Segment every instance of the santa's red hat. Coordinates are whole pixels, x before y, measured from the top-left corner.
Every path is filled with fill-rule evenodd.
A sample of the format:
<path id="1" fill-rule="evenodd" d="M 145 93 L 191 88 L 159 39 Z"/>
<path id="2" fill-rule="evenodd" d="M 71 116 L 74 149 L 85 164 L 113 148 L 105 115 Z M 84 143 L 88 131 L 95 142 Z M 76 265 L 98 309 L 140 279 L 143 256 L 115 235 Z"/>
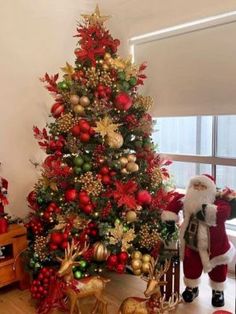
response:
<path id="1" fill-rule="evenodd" d="M 207 177 L 213 181 L 215 184 L 216 182 L 216 181 L 214 177 L 208 174 L 201 174 Z"/>

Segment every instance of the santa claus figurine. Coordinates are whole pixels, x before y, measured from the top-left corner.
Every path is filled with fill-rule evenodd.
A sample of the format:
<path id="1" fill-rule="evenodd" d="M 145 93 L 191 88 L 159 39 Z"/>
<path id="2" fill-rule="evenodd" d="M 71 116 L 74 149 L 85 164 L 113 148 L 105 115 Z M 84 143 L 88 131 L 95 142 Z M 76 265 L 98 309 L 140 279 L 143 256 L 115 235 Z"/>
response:
<path id="1" fill-rule="evenodd" d="M 6 195 L 7 195 L 8 185 L 8 181 L 5 179 L 1 177 L 0 178 L 0 214 L 3 214 L 4 212 L 4 206 L 8 205 L 8 201 Z"/>
<path id="2" fill-rule="evenodd" d="M 212 305 L 216 307 L 224 306 L 224 284 L 227 274 L 227 264 L 235 257 L 235 248 L 229 241 L 226 232 L 225 225 L 225 221 L 228 220 L 231 214 L 231 207 L 229 202 L 222 199 L 216 198 L 217 193 L 215 181 L 210 175 L 198 175 L 191 179 L 186 192 L 183 202 L 181 201 L 182 195 L 177 196 L 169 205 L 166 210 L 162 212 L 162 220 L 168 222 L 173 221 L 177 222 L 179 212 L 183 207 L 183 214 L 184 218 L 180 230 L 180 254 L 183 261 L 184 281 L 186 288 L 182 295 L 185 302 L 192 302 L 198 295 L 199 291 L 198 286 L 200 282 L 200 277 L 203 271 L 208 273 L 212 290 Z"/>

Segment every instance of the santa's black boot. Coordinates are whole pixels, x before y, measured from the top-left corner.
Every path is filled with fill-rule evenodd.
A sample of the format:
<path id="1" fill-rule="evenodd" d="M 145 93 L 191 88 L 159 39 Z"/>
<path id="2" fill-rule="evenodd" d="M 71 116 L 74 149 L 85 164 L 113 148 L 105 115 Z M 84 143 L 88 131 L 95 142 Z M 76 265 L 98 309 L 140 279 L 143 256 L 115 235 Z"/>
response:
<path id="1" fill-rule="evenodd" d="M 192 288 L 188 287 L 187 286 L 185 290 L 182 294 L 182 296 L 185 302 L 190 303 L 198 296 L 199 292 L 199 291 L 198 287 Z"/>
<path id="2" fill-rule="evenodd" d="M 225 302 L 224 301 L 224 293 L 223 291 L 213 290 L 212 291 L 212 306 L 216 307 L 220 307 L 224 306 Z"/>

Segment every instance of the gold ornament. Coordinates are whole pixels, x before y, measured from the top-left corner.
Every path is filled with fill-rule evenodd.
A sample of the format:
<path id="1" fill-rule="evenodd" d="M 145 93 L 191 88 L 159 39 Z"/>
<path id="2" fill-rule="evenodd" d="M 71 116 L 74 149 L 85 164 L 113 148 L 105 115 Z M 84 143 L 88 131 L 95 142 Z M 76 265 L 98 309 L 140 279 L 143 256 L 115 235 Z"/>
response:
<path id="1" fill-rule="evenodd" d="M 134 240 L 135 236 L 135 232 L 132 228 L 127 231 L 124 231 L 124 229 L 123 224 L 119 223 L 120 222 L 115 222 L 115 227 L 109 230 L 109 242 L 114 245 L 118 243 L 121 244 L 121 250 L 123 251 L 127 251 L 127 250 L 131 245 L 130 241 L 131 242 Z"/>
<path id="2" fill-rule="evenodd" d="M 61 68 L 61 70 L 65 73 L 64 77 L 71 79 L 71 78 L 75 71 L 72 65 L 71 65 L 67 62 L 66 61 L 66 66 Z"/>
<path id="3" fill-rule="evenodd" d="M 129 174 L 128 173 L 127 169 L 126 168 L 122 168 L 124 169 L 121 169 L 121 173 L 125 175 Z"/>
<path id="4" fill-rule="evenodd" d="M 109 116 L 105 116 L 104 118 L 97 122 L 96 123 L 96 127 L 93 129 L 98 133 L 104 138 L 106 136 L 110 136 L 110 134 L 119 134 L 114 132 L 119 128 L 120 124 L 115 124 Z"/>
<path id="5" fill-rule="evenodd" d="M 111 54 L 109 53 L 105 53 L 104 58 L 105 60 L 109 60 L 111 58 Z"/>
<path id="6" fill-rule="evenodd" d="M 129 160 L 125 157 L 121 157 L 120 156 L 119 161 L 122 167 L 125 167 L 127 165 L 128 161 Z"/>
<path id="7" fill-rule="evenodd" d="M 93 246 L 93 259 L 96 261 L 100 261 L 98 262 L 105 261 L 106 261 L 110 254 L 110 253 L 105 245 L 101 242 L 96 242 Z"/>
<path id="8" fill-rule="evenodd" d="M 127 158 L 129 162 L 135 162 L 137 158 L 134 154 L 130 154 L 126 156 L 128 157 Z"/>
<path id="9" fill-rule="evenodd" d="M 79 96 L 77 95 L 71 95 L 70 98 L 70 103 L 73 105 L 78 105 L 80 100 Z"/>
<path id="10" fill-rule="evenodd" d="M 142 258 L 143 263 L 149 263 L 151 260 L 151 255 L 147 254 L 144 254 Z"/>
<path id="11" fill-rule="evenodd" d="M 120 133 L 115 133 L 115 132 L 113 133 L 108 135 L 106 139 L 106 143 L 108 144 L 110 148 L 117 149 L 118 149 L 122 146 L 124 142 L 123 137 Z"/>
<path id="12" fill-rule="evenodd" d="M 142 261 L 139 259 L 134 259 L 131 261 L 131 265 L 132 269 L 137 270 L 137 269 L 141 269 L 142 265 Z"/>
<path id="13" fill-rule="evenodd" d="M 73 127 L 74 123 L 74 119 L 72 114 L 70 113 L 66 113 L 68 114 L 65 114 L 59 118 L 57 120 L 57 125 L 60 132 L 69 132 L 72 127 Z"/>
<path id="14" fill-rule="evenodd" d="M 133 270 L 134 275 L 139 276 L 142 274 L 142 270 L 140 269 L 135 269 L 137 270 Z"/>
<path id="15" fill-rule="evenodd" d="M 96 5 L 96 8 L 94 13 L 90 14 L 83 14 L 81 15 L 89 25 L 100 25 L 102 26 L 104 22 L 108 20 L 111 17 L 107 16 L 101 16 L 100 12 L 99 7 L 100 6 Z"/>
<path id="16" fill-rule="evenodd" d="M 146 262 L 142 263 L 142 272 L 144 273 L 148 273 L 150 269 L 150 263 L 149 262 Z"/>
<path id="17" fill-rule="evenodd" d="M 137 220 L 137 215 L 135 211 L 130 210 L 130 212 L 129 210 L 126 214 L 126 218 L 127 222 L 133 222 Z"/>
<path id="18" fill-rule="evenodd" d="M 83 191 L 84 189 L 89 194 L 92 196 L 99 196 L 103 189 L 103 186 L 100 180 L 99 180 L 95 177 L 94 177 L 92 172 L 89 171 L 82 175 L 81 175 L 79 179 L 77 179 L 77 182 L 81 183 L 81 187 Z"/>
<path id="19" fill-rule="evenodd" d="M 87 96 L 83 96 L 79 99 L 81 100 L 79 101 L 81 106 L 85 107 L 89 106 L 90 102 L 89 98 Z"/>
<path id="20" fill-rule="evenodd" d="M 138 163 L 137 165 L 135 162 L 128 162 L 127 166 L 126 167 L 127 171 L 133 173 L 133 172 L 137 172 L 139 169 Z"/>
<path id="21" fill-rule="evenodd" d="M 67 146 L 70 152 L 72 153 L 76 153 L 78 152 L 77 139 L 74 137 L 68 137 L 67 142 Z"/>
<path id="22" fill-rule="evenodd" d="M 139 251 L 134 251 L 131 256 L 133 260 L 134 259 L 141 259 L 142 257 L 142 253 Z"/>
<path id="23" fill-rule="evenodd" d="M 85 111 L 83 106 L 81 105 L 76 105 L 75 107 L 74 105 L 73 111 L 78 114 L 82 116 L 83 115 L 85 114 Z"/>

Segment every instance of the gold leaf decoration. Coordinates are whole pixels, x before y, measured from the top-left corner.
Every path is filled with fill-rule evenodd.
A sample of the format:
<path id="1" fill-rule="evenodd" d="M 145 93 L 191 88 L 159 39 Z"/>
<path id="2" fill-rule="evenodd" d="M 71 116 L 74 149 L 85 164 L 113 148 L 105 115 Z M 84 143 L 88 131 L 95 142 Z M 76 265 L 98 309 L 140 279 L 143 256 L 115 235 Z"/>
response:
<path id="1" fill-rule="evenodd" d="M 106 135 L 109 135 L 115 133 L 115 132 L 121 124 L 113 123 L 112 119 L 108 116 L 105 116 L 104 118 L 97 122 L 96 123 L 96 127 L 93 129 L 98 133 L 99 133 L 104 139 Z"/>
<path id="2" fill-rule="evenodd" d="M 124 229 L 123 224 L 119 223 L 120 222 L 115 222 L 115 227 L 109 230 L 109 242 L 114 245 L 118 243 L 121 243 L 122 247 L 121 248 L 122 251 L 127 251 L 127 250 L 131 245 L 130 241 L 131 242 L 134 240 L 135 236 L 135 232 L 133 228 L 129 229 L 128 231 L 124 231 Z"/>

